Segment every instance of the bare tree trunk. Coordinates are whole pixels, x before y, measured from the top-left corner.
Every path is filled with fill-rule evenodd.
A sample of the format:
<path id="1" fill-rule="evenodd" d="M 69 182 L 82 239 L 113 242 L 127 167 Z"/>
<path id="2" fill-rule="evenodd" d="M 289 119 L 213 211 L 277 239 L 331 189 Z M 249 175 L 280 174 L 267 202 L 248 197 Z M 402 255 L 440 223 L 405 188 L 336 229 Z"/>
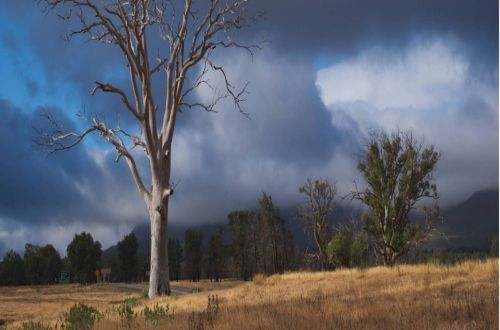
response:
<path id="1" fill-rule="evenodd" d="M 149 211 L 150 215 L 151 229 L 151 263 L 149 283 L 149 289 L 148 296 L 151 298 L 157 295 L 170 295 L 169 269 L 168 256 L 168 243 L 167 234 L 168 212 L 168 197 L 162 204 L 161 199 L 161 193 L 157 193 L 160 195 L 157 199 L 153 197 L 153 200 L 160 200 L 160 202 L 152 203 Z"/>

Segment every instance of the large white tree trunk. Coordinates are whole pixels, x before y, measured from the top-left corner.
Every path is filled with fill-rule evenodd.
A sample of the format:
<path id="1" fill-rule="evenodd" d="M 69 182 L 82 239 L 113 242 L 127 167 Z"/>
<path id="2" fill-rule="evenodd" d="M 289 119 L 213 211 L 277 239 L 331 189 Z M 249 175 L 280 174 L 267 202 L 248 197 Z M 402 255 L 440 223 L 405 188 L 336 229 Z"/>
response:
<path id="1" fill-rule="evenodd" d="M 154 198 L 149 209 L 151 232 L 151 260 L 149 283 L 149 290 L 148 295 L 150 299 L 158 295 L 170 295 L 169 273 L 168 254 L 167 221 L 168 223 L 168 198 L 162 203 L 157 201 L 161 201 L 161 195 L 157 198 Z"/>

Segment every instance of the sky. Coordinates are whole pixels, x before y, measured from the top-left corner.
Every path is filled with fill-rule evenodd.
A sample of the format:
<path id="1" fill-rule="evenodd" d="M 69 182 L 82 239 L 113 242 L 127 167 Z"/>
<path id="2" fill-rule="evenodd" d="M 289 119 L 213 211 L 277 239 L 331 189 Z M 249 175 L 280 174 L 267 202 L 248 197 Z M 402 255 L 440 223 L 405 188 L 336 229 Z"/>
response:
<path id="1" fill-rule="evenodd" d="M 353 181 L 363 184 L 355 166 L 369 133 L 378 130 L 409 130 L 427 145 L 432 144 L 441 154 L 435 176 L 443 208 L 459 203 L 478 190 L 498 187 L 498 0 L 363 1 L 359 0 L 249 0 L 249 11 L 263 13 L 263 19 L 239 34 L 238 39 L 245 42 L 265 41 L 263 49 L 251 57 L 242 51 L 222 51 L 214 53 L 214 60 L 224 66 L 233 85 L 242 87 L 249 81 L 247 100 L 243 105 L 248 118 L 239 113 L 230 102 L 219 103 L 216 114 L 194 109 L 180 113 L 172 150 L 173 168 L 172 177 L 177 186 L 170 204 L 170 223 L 191 225 L 226 221 L 226 216 L 231 210 L 255 208 L 262 192 L 270 193 L 279 209 L 292 209 L 303 201 L 297 189 L 309 178 L 331 178 L 338 186 L 339 195 L 345 195 L 354 188 Z M 41 244 L 52 243 L 63 255 L 75 232 L 88 231 L 106 247 L 114 244 L 138 224 L 147 221 L 146 209 L 124 162 L 115 163 L 114 150 L 94 136 L 76 148 L 49 156 L 34 145 L 35 128 L 44 126 L 41 113 L 50 112 L 69 128 L 81 129 L 86 125 L 76 114 L 83 111 L 101 116 L 111 122 L 119 120 L 132 125 L 119 100 L 110 95 L 90 95 L 94 80 L 107 81 L 127 87 L 127 74 L 119 52 L 110 46 L 78 39 L 67 42 L 63 37 L 72 24 L 61 20 L 53 13 L 44 13 L 34 0 L 0 0 L 0 254 L 11 248 L 22 251 L 26 242 Z M 197 91 L 198 100 L 212 100 L 213 92 L 206 88 Z M 209 78 L 217 85 L 221 80 L 212 73 Z M 147 168 L 143 158 L 139 166 Z"/>

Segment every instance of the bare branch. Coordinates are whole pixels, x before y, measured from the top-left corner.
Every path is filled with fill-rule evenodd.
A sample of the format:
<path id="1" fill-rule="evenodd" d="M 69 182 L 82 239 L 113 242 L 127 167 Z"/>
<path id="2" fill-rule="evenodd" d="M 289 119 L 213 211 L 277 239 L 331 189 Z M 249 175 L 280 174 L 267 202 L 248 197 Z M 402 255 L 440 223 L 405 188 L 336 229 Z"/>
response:
<path id="1" fill-rule="evenodd" d="M 144 146 L 144 143 L 138 138 L 127 133 L 122 129 L 113 129 L 108 127 L 95 116 L 90 121 L 92 126 L 80 133 L 66 130 L 54 119 L 52 115 L 48 113 L 42 114 L 52 127 L 52 131 L 48 132 L 39 129 L 35 142 L 38 146 L 48 150 L 49 154 L 73 148 L 83 141 L 85 137 L 92 133 L 98 133 L 107 141 L 115 147 L 117 154 L 116 162 L 123 156 L 126 160 L 138 188 L 145 199 L 149 197 L 150 193 L 145 187 L 140 175 L 134 158 L 127 148 L 123 139 L 120 135 L 121 133 L 135 141 L 134 144 Z M 85 116 L 81 115 L 82 119 Z"/>

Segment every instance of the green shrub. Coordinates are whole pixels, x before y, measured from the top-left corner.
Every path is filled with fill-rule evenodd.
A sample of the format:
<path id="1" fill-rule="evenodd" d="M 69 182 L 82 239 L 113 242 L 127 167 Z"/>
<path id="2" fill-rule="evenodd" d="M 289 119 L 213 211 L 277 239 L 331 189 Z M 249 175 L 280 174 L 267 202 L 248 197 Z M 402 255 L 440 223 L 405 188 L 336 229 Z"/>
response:
<path id="1" fill-rule="evenodd" d="M 122 321 L 123 322 L 129 325 L 137 316 L 137 314 L 133 311 L 132 307 L 137 306 L 139 303 L 139 298 L 133 297 L 129 297 L 124 300 L 117 310 L 119 316 Z"/>
<path id="2" fill-rule="evenodd" d="M 350 265 L 351 254 L 352 232 L 350 229 L 345 228 L 341 227 L 333 236 L 331 240 L 327 246 L 327 254 L 332 262 L 337 266 L 344 267 L 349 267 Z"/>
<path id="3" fill-rule="evenodd" d="M 149 297 L 148 292 L 148 290 L 143 290 L 140 295 L 140 298 L 145 299 Z"/>
<path id="4" fill-rule="evenodd" d="M 79 303 L 71 307 L 69 311 L 63 314 L 62 326 L 61 327 L 65 329 L 91 329 L 95 322 L 101 318 L 101 314 L 94 308 L 81 303 Z"/>
<path id="5" fill-rule="evenodd" d="M 164 319 L 168 317 L 169 309 L 169 305 L 164 306 L 159 306 L 157 302 L 152 309 L 146 306 L 143 311 L 143 314 L 146 321 L 154 325 L 158 325 L 162 319 Z"/>
<path id="6" fill-rule="evenodd" d="M 21 327 L 18 329 L 23 330 L 49 330 L 53 329 L 49 326 L 47 326 L 40 322 L 28 321 L 30 322 L 23 322 Z"/>

